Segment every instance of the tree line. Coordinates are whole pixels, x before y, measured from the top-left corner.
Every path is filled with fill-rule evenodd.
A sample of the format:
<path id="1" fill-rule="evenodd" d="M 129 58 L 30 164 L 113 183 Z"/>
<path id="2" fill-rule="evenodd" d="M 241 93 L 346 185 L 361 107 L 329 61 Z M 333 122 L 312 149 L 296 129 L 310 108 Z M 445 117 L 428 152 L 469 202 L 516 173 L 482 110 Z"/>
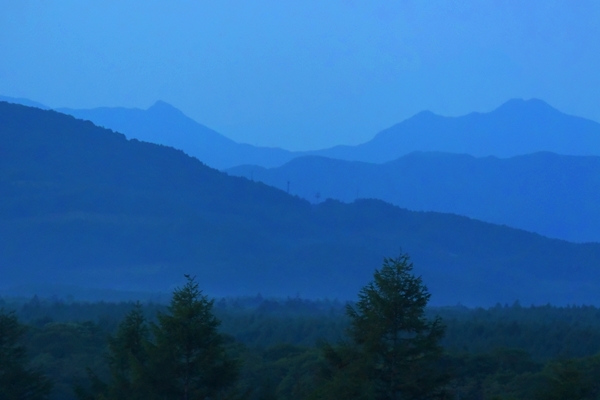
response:
<path id="1" fill-rule="evenodd" d="M 463 334 L 472 342 L 474 332 L 479 332 L 479 338 L 499 327 L 509 327 L 502 335 L 530 334 L 518 320 L 527 318 L 527 309 L 517 304 L 476 311 L 475 318 L 460 307 L 448 309 L 444 321 L 427 307 L 430 295 L 421 279 L 413 275 L 409 256 L 403 255 L 394 259 L 386 259 L 369 284 L 360 291 L 356 303 L 344 305 L 334 302 L 306 302 L 296 298 L 281 302 L 256 298 L 215 302 L 203 294 L 194 278 L 188 277 L 185 285 L 175 290 L 168 306 L 147 307 L 138 303 L 129 309 L 106 340 L 101 321 L 58 325 L 38 319 L 31 320 L 32 330 L 61 326 L 55 334 L 87 335 L 91 343 L 101 343 L 102 362 L 92 360 L 84 377 L 70 382 L 78 399 L 276 399 L 477 399 L 484 398 L 595 399 L 599 393 L 600 359 L 596 356 L 542 360 L 523 350 L 493 347 L 481 352 L 460 351 L 455 345 L 450 353 L 443 340 L 456 340 L 458 326 L 462 326 Z M 14 312 L 3 311 L 0 315 L 0 399 L 53 399 L 52 379 L 41 372 L 42 356 L 28 364 L 23 343 L 28 334 Z M 241 343 L 238 337 L 223 333 L 224 324 L 231 329 L 235 320 L 247 327 L 258 320 L 268 332 L 274 325 L 266 323 L 275 315 L 288 316 L 294 311 L 289 323 L 300 324 L 302 336 L 310 335 L 315 318 L 337 334 L 330 334 L 316 347 L 301 343 L 301 337 L 290 340 L 273 340 L 259 351 Z M 551 326 L 586 321 L 577 316 L 586 315 L 591 324 L 578 331 L 578 343 L 584 338 L 593 343 L 600 330 L 591 329 L 599 310 L 592 308 L 574 308 L 561 317 L 549 307 L 541 307 L 536 312 L 552 314 Z M 22 306 L 21 314 L 35 314 L 39 298 Z M 46 331 L 38 340 L 51 346 L 55 336 Z M 245 337 L 245 343 L 261 343 L 261 337 Z M 252 300 L 257 304 L 251 314 L 247 310 Z M 491 317 L 494 313 L 505 316 L 499 320 Z"/>

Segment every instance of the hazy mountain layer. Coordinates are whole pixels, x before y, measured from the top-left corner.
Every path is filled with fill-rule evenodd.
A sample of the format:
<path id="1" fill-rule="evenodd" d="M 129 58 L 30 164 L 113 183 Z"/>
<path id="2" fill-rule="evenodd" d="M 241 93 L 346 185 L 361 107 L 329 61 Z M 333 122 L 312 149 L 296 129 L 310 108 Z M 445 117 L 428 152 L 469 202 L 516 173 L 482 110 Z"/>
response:
<path id="1" fill-rule="evenodd" d="M 121 108 L 99 108 L 86 110 L 70 109 L 58 109 L 57 111 L 72 115 L 80 119 L 89 120 L 100 126 L 123 133 L 129 138 L 168 146 L 183 150 L 187 154 L 197 158 L 209 166 L 220 169 L 226 168 L 242 164 L 257 164 L 265 166 L 278 166 L 293 158 L 292 152 L 277 148 L 256 147 L 251 145 L 238 143 L 197 122 L 186 116 L 179 110 L 164 102 L 159 101 L 146 110 Z"/>
<path id="2" fill-rule="evenodd" d="M 140 142 L 59 113 L 0 102 L 0 285 L 4 287 L 63 284 L 119 289 L 166 290 L 185 273 L 194 274 L 208 294 L 253 294 L 351 298 L 366 283 L 385 256 L 396 256 L 402 249 L 412 255 L 417 273 L 421 274 L 433 294 L 433 304 L 463 303 L 468 305 L 504 302 L 600 303 L 600 244 L 574 244 L 449 214 L 411 212 L 377 200 L 362 200 L 348 205 L 333 201 L 315 205 L 263 184 L 225 175 L 172 148 Z"/>
<path id="3" fill-rule="evenodd" d="M 88 119 L 101 126 L 125 133 L 127 137 L 170 146 L 180 149 L 215 168 L 222 169 L 245 164 L 252 164 L 267 167 L 276 167 L 296 157 L 309 154 L 345 160 L 378 163 L 388 162 L 415 151 L 430 151 L 466 154 L 481 157 L 486 156 L 509 157 L 543 151 L 569 155 L 600 155 L 600 123 L 564 114 L 540 100 L 527 100 L 510 100 L 490 113 L 473 113 L 460 117 L 442 117 L 429 112 L 422 112 L 377 134 L 372 140 L 358 146 L 337 146 L 333 148 L 308 152 L 290 152 L 280 149 L 258 147 L 236 143 L 192 120 L 170 105 L 160 101 L 147 110 L 114 108 L 103 108 L 87 110 L 59 110 L 83 119 Z"/>
<path id="4" fill-rule="evenodd" d="M 376 198 L 411 210 L 448 212 L 540 233 L 546 236 L 581 242 L 600 240 L 600 156 L 567 156 L 550 153 L 538 153 L 505 159 L 493 157 L 477 158 L 471 156 L 442 153 L 412 153 L 394 161 L 382 164 L 343 161 L 314 156 L 300 157 L 278 168 L 265 169 L 257 166 L 242 166 L 227 170 L 228 174 L 247 177 L 284 190 L 290 187 L 290 192 L 315 203 L 328 198 L 351 202 L 358 198 Z"/>
<path id="5" fill-rule="evenodd" d="M 50 109 L 51 108 L 41 103 L 37 102 L 24 98 L 17 98 L 6 96 L 4 96 L 0 95 L 0 101 L 24 105 L 26 106 L 38 108 L 46 110 Z"/>
<path id="6" fill-rule="evenodd" d="M 124 134 L 129 138 L 175 147 L 199 159 L 213 168 L 224 169 L 246 164 L 257 165 L 264 167 L 277 167 L 301 155 L 316 155 L 345 160 L 378 163 L 388 162 L 415 151 L 430 151 L 468 154 L 479 157 L 486 156 L 509 157 L 537 152 L 546 151 L 569 155 L 600 155 L 600 123 L 564 114 L 538 99 L 525 100 L 512 99 L 490 113 L 473 113 L 459 117 L 442 117 L 429 112 L 422 112 L 377 134 L 372 140 L 358 146 L 341 146 L 308 152 L 292 152 L 277 148 L 267 148 L 237 143 L 193 120 L 171 105 L 160 101 L 146 110 L 121 108 L 71 109 L 57 109 L 63 112 Z M 0 97 L 1 100 L 43 108 L 48 108 L 31 100 Z"/>
<path id="7" fill-rule="evenodd" d="M 339 159 L 380 163 L 392 160 L 415 151 L 430 151 L 466 154 L 481 157 L 486 156 L 509 157 L 543 151 L 569 155 L 600 155 L 600 124 L 593 121 L 564 114 L 540 100 L 534 99 L 526 101 L 515 99 L 507 102 L 492 112 L 486 113 L 473 113 L 459 117 L 442 117 L 429 112 L 422 112 L 377 134 L 372 140 L 357 146 L 339 146 L 329 149 L 311 153 L 317 155 Z"/>

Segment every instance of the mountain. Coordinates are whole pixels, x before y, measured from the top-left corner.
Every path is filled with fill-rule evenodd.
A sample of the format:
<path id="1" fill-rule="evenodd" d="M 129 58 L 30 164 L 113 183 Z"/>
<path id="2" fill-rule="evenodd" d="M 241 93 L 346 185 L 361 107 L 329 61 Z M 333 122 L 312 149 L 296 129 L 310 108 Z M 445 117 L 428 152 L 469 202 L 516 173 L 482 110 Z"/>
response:
<path id="1" fill-rule="evenodd" d="M 168 146 L 180 149 L 211 167 L 221 169 L 243 164 L 258 164 L 266 166 L 279 166 L 293 157 L 291 153 L 285 150 L 277 148 L 256 147 L 251 145 L 238 143 L 193 120 L 174 107 L 160 100 L 146 110 L 122 108 L 69 109 L 63 108 L 56 110 L 68 114 L 80 119 L 89 120 L 100 126 L 123 133 L 129 138 Z"/>
<path id="2" fill-rule="evenodd" d="M 24 105 L 26 106 L 38 108 L 46 110 L 50 109 L 51 108 L 41 103 L 36 102 L 25 98 L 17 98 L 6 96 L 1 96 L 0 94 L 0 101 L 5 102 Z"/>
<path id="3" fill-rule="evenodd" d="M 56 110 L 124 134 L 129 138 L 175 147 L 200 160 L 213 168 L 226 169 L 241 165 L 257 165 L 268 168 L 277 167 L 299 156 L 314 155 L 344 160 L 384 163 L 415 151 L 428 151 L 468 154 L 479 157 L 494 156 L 503 158 L 544 151 L 568 155 L 600 155 L 600 123 L 562 113 L 540 100 L 534 99 L 528 100 L 512 99 L 490 113 L 473 113 L 459 117 L 444 117 L 425 111 L 418 114 L 377 134 L 371 141 L 355 146 L 338 146 L 326 149 L 304 152 L 292 152 L 278 148 L 259 147 L 235 142 L 188 117 L 179 110 L 160 100 L 146 110 L 122 108 L 69 109 L 61 108 Z M 47 107 L 26 99 L 4 98 L 11 102 L 43 108 Z"/>
<path id="4" fill-rule="evenodd" d="M 567 115 L 553 108 L 543 101 L 535 99 L 527 100 L 514 99 L 507 102 L 490 113 L 473 113 L 459 117 L 443 117 L 426 111 L 416 115 L 377 134 L 372 140 L 358 146 L 339 146 L 319 151 L 307 153 L 337 159 L 381 163 L 394 160 L 399 157 L 415 151 L 429 151 L 467 154 L 479 157 L 494 156 L 503 158 L 545 151 L 568 155 L 600 155 L 600 124 L 583 118 Z"/>
<path id="5" fill-rule="evenodd" d="M 0 102 L 0 290 L 56 285 L 113 290 L 166 291 L 182 281 L 182 273 L 195 274 L 202 288 L 210 295 L 262 294 L 266 296 L 300 295 L 305 297 L 354 298 L 359 288 L 371 279 L 373 270 L 381 265 L 383 257 L 408 252 L 433 295 L 432 304 L 487 305 L 519 299 L 522 303 L 600 303 L 600 245 L 571 243 L 450 214 L 410 211 L 376 200 L 360 200 L 350 204 L 328 201 L 315 205 L 264 184 L 224 174 L 173 148 L 137 141 L 64 114 Z"/>
<path id="6" fill-rule="evenodd" d="M 600 241 L 600 156 L 567 156 L 544 152 L 504 159 L 444 153 L 431 153 L 415 152 L 388 163 L 375 164 L 337 160 L 314 156 L 296 158 L 283 166 L 269 169 L 253 166 L 241 166 L 226 170 L 230 175 L 243 176 L 285 190 L 289 187 L 291 193 L 314 202 L 330 198 L 350 203 L 358 198 L 376 198 L 411 210 L 453 213 L 535 232 L 546 236 L 579 242 Z"/>

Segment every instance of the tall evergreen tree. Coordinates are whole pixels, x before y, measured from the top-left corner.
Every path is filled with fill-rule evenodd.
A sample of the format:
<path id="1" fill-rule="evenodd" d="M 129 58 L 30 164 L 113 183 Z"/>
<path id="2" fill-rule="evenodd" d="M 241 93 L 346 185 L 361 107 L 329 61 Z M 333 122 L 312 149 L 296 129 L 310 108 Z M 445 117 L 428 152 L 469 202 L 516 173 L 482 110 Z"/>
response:
<path id="1" fill-rule="evenodd" d="M 123 321 L 119 326 L 115 336 L 109 338 L 109 354 L 108 361 L 112 382 L 108 390 L 108 398 L 113 399 L 126 400 L 147 399 L 151 391 L 147 376 L 147 370 L 148 357 L 147 352 L 149 332 L 140 304 L 138 302 L 134 309 L 128 313 Z"/>
<path id="2" fill-rule="evenodd" d="M 138 399 L 151 400 L 155 399 L 166 400 L 172 399 L 183 400 L 218 399 L 237 380 L 238 370 L 237 362 L 227 355 L 225 345 L 225 337 L 218 332 L 219 321 L 212 313 L 213 301 L 202 294 L 193 278 L 187 277 L 187 283 L 181 288 L 175 290 L 167 312 L 157 314 L 157 323 L 151 323 L 149 329 L 139 304 L 129 313 L 119 327 L 115 336 L 109 339 L 109 349 L 108 362 L 111 378 L 107 384 L 90 371 L 88 388 L 77 388 L 78 397 L 82 400 L 113 400 Z"/>
<path id="3" fill-rule="evenodd" d="M 21 325 L 13 312 L 6 312 L 0 308 L 0 400 L 31 400 L 44 399 L 48 398 L 52 388 L 52 383 L 40 372 L 27 367 L 27 360 L 26 349 L 20 342 L 25 332 L 25 327 Z"/>
<path id="4" fill-rule="evenodd" d="M 109 339 L 109 366 L 113 380 L 112 394 L 111 398 L 124 400 L 143 399 L 147 398 L 147 390 L 146 371 L 148 359 L 147 351 L 149 331 L 140 305 L 138 302 L 134 309 L 128 314 L 120 325 L 115 336 Z"/>
<path id="5" fill-rule="evenodd" d="M 202 294 L 193 278 L 186 276 L 187 282 L 183 287 L 175 290 L 167 313 L 158 313 L 158 323 L 152 325 L 151 330 L 155 341 L 150 347 L 151 378 L 155 385 L 155 393 L 162 399 L 216 399 L 235 382 L 238 372 L 237 362 L 229 357 L 226 352 L 224 336 L 218 332 L 219 321 L 212 313 L 213 301 Z"/>
<path id="6" fill-rule="evenodd" d="M 359 301 L 353 306 L 348 304 L 347 311 L 351 323 L 348 331 L 350 342 L 335 348 L 331 347 L 324 353 L 328 363 L 329 376 L 315 398 L 336 398 L 336 387 L 350 392 L 348 398 L 363 399 L 432 399 L 446 397 L 443 388 L 447 378 L 443 372 L 438 370 L 438 361 L 443 351 L 439 343 L 445 331 L 440 319 L 428 320 L 425 315 L 425 307 L 431 297 L 421 279 L 412 274 L 413 266 L 406 254 L 394 259 L 385 259 L 382 268 L 374 272 L 374 280 L 359 292 Z"/>
<path id="7" fill-rule="evenodd" d="M 120 324 L 115 335 L 108 338 L 108 355 L 107 359 L 111 380 L 107 382 L 102 381 L 93 371 L 88 370 L 89 383 L 86 387 L 78 386 L 74 389 L 80 400 L 101 400 L 105 399 L 118 400 L 150 399 L 151 385 L 147 378 L 147 367 L 148 357 L 147 352 L 149 332 L 141 306 L 138 302 L 134 309 L 127 314 L 125 318 Z"/>

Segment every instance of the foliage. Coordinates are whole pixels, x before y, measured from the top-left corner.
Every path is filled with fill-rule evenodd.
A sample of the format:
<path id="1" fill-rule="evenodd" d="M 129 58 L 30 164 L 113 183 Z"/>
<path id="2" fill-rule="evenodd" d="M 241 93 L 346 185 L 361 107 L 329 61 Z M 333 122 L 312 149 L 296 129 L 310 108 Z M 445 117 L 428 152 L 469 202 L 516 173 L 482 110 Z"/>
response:
<path id="1" fill-rule="evenodd" d="M 580 373 L 583 384 L 599 374 L 594 367 L 600 347 L 600 309 L 592 306 L 523 306 L 517 304 L 471 309 L 461 306 L 427 308 L 426 315 L 432 319 L 437 315 L 442 317 L 446 328 L 441 343 L 446 353 L 437 362 L 439 369 L 447 372 L 453 377 L 447 386 L 456 399 L 542 399 L 551 393 L 544 390 L 562 382 L 555 373 L 555 366 L 570 360 Z M 331 346 L 339 357 L 337 363 L 323 363 L 323 346 L 317 347 L 319 337 L 331 343 L 340 342 L 350 324 L 343 303 L 329 300 L 311 300 L 296 298 L 273 299 L 260 296 L 218 299 L 213 306 L 214 315 L 222 322 L 217 331 L 235 338 L 236 343 L 225 343 L 229 355 L 241 363 L 239 379 L 234 388 L 246 400 L 277 399 L 286 400 L 307 398 L 316 385 L 330 379 L 336 371 L 336 393 L 350 392 L 361 382 L 351 378 L 356 372 L 346 367 L 341 375 L 339 366 L 352 359 L 356 347 Z M 41 371 L 55 383 L 50 399 L 73 400 L 72 384 L 87 378 L 86 367 L 91 368 L 102 383 L 113 383 L 111 368 L 111 349 L 128 314 L 139 308 L 145 321 L 158 323 L 157 312 L 168 313 L 167 304 L 122 302 L 116 303 L 88 303 L 56 298 L 37 298 L 29 299 L 0 298 L 0 305 L 11 310 L 28 328 L 21 341 L 31 357 L 30 367 Z M 123 375 L 134 381 L 139 370 L 131 369 Z M 368 393 L 365 387 L 359 388 L 362 393 Z"/>
<path id="2" fill-rule="evenodd" d="M 4 309 L 0 309 L 0 399 L 14 400 L 21 399 L 43 399 L 47 398 L 52 387 L 51 382 L 39 371 L 28 368 L 26 350 L 21 341 L 25 333 L 25 327 L 19 323 L 17 317 L 12 313 L 5 312 Z"/>
<path id="3" fill-rule="evenodd" d="M 339 396 L 339 389 L 352 390 L 343 395 L 347 398 L 407 399 L 437 398 L 443 396 L 447 378 L 437 367 L 437 362 L 443 352 L 439 342 L 443 335 L 444 329 L 439 318 L 429 321 L 425 315 L 425 308 L 430 296 L 420 277 L 412 275 L 412 266 L 407 255 L 403 255 L 395 259 L 385 259 L 381 270 L 375 271 L 374 280 L 362 289 L 359 294 L 359 299 L 355 306 L 348 305 L 347 313 L 350 318 L 349 334 L 351 342 L 343 344 L 337 349 L 326 346 L 324 356 L 335 369 L 324 385 L 325 398 Z"/>
<path id="4" fill-rule="evenodd" d="M 156 386 L 156 394 L 162 399 L 192 399 L 215 398 L 236 381 L 238 368 L 236 361 L 231 359 L 226 352 L 225 342 L 226 338 L 217 331 L 219 322 L 212 312 L 213 302 L 200 292 L 198 285 L 193 279 L 188 277 L 188 281 L 182 288 L 175 290 L 167 313 L 158 313 L 158 323 L 152 325 L 153 343 L 149 343 L 150 369 L 150 377 Z"/>
<path id="5" fill-rule="evenodd" d="M 551 362 L 547 365 L 544 371 L 546 378 L 545 385 L 539 391 L 537 396 L 539 400 L 597 400 L 600 396 L 600 382 L 598 378 L 600 375 L 600 355 L 592 357 L 588 357 L 581 359 L 570 359 Z"/>
<path id="6" fill-rule="evenodd" d="M 517 348 L 525 350 L 537 361 L 545 361 L 558 358 L 569 358 L 590 356 L 600 351 L 600 309 L 592 306 L 579 306 L 557 307 L 549 305 L 524 307 L 516 303 L 512 305 L 497 305 L 493 307 L 469 309 L 465 307 L 452 307 L 438 308 L 428 311 L 431 313 L 435 312 L 442 317 L 447 328 L 442 343 L 446 350 L 454 352 L 466 352 L 474 354 L 487 353 L 499 348 Z"/>
<path id="7" fill-rule="evenodd" d="M 187 277 L 188 281 L 183 287 L 175 290 L 171 302 L 166 311 L 157 313 L 157 323 L 151 323 L 149 329 L 139 304 L 130 312 L 119 326 L 116 335 L 109 339 L 108 367 L 110 372 L 110 380 L 106 383 L 90 370 L 88 388 L 78 387 L 77 394 L 80 399 L 191 399 L 218 398 L 235 382 L 238 372 L 237 362 L 227 355 L 225 344 L 225 337 L 217 330 L 219 322 L 212 312 L 213 301 L 202 294 L 193 278 Z"/>
<path id="8" fill-rule="evenodd" d="M 147 392 L 145 388 L 143 377 L 143 369 L 147 362 L 148 357 L 146 347 L 149 333 L 146 325 L 146 321 L 139 303 L 137 303 L 135 308 L 128 314 L 118 328 L 116 335 L 109 339 L 109 356 L 108 363 L 111 374 L 113 385 L 111 398 L 118 399 L 127 399 L 146 398 Z"/>
<path id="9" fill-rule="evenodd" d="M 108 355 L 107 360 L 110 382 L 104 382 L 92 369 L 88 368 L 89 385 L 87 389 L 81 385 L 77 385 L 75 390 L 79 398 L 89 400 L 106 398 L 111 399 L 147 399 L 149 394 L 145 373 L 147 359 L 146 342 L 148 338 L 148 330 L 141 306 L 138 302 L 134 309 L 129 312 L 119 326 L 115 335 L 108 338 Z"/>

